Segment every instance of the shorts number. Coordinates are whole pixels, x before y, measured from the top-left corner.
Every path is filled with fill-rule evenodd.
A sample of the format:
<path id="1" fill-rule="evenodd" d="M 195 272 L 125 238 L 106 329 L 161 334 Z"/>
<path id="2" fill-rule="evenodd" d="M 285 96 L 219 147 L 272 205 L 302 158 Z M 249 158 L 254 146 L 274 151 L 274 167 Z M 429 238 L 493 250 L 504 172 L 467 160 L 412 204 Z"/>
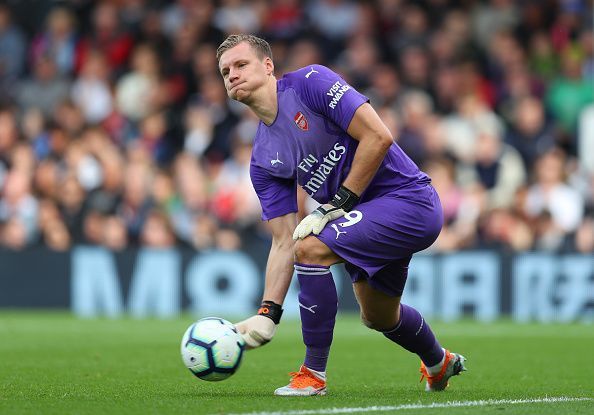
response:
<path id="1" fill-rule="evenodd" d="M 339 224 L 340 227 L 349 227 L 356 224 L 357 223 L 363 218 L 363 216 L 362 212 L 355 210 L 353 210 L 344 215 L 344 218 L 348 220 Z"/>

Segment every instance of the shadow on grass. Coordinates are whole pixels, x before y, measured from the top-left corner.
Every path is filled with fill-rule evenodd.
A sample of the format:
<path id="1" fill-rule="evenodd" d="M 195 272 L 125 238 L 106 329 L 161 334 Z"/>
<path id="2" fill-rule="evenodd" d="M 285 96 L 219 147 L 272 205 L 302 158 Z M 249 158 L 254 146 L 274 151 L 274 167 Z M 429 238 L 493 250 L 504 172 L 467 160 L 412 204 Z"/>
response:
<path id="1" fill-rule="evenodd" d="M 380 387 L 367 387 L 363 385 L 356 387 L 346 385 L 343 387 L 337 386 L 329 390 L 327 396 L 311 397 L 318 403 L 323 401 L 333 405 L 352 404 L 357 401 L 363 404 L 390 405 L 396 403 L 418 402 L 424 398 L 430 398 L 430 396 L 420 388 L 398 388 L 388 386 Z M 273 394 L 274 387 L 263 389 L 261 385 L 252 389 L 247 388 L 237 389 L 218 389 L 212 388 L 204 389 L 198 388 L 194 390 L 182 390 L 170 391 L 166 394 L 167 398 L 185 398 L 213 400 L 231 398 L 249 398 L 268 399 L 298 403 L 305 403 L 309 400 L 298 399 L 300 397 L 278 397 Z M 446 398 L 445 394 L 441 396 Z"/>
<path id="2" fill-rule="evenodd" d="M 174 398 L 182 398 L 194 399 L 198 398 L 208 400 L 213 400 L 229 398 L 274 398 L 273 392 L 269 390 L 264 391 L 260 390 L 214 390 L 211 389 L 207 390 L 183 390 L 172 392 L 168 392 L 165 397 L 169 399 Z"/>

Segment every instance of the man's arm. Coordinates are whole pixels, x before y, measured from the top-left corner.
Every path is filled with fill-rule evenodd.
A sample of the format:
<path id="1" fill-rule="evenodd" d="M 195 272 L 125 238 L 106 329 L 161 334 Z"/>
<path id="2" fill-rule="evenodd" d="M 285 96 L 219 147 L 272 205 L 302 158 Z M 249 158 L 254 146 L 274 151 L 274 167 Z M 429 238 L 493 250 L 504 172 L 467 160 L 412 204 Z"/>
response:
<path id="1" fill-rule="evenodd" d="M 293 239 L 303 239 L 312 233 L 318 235 L 328 222 L 342 217 L 357 204 L 361 195 L 369 184 L 379 168 L 393 141 L 392 135 L 370 104 L 365 103 L 357 108 L 347 130 L 348 134 L 359 142 L 351 167 L 349 174 L 332 200 L 328 203 L 320 206 L 311 214 L 305 217 L 299 224 L 293 234 Z"/>
<path id="2" fill-rule="evenodd" d="M 348 127 L 347 132 L 349 135 L 359 142 L 349 173 L 342 185 L 360 197 L 367 187 L 376 173 L 390 147 L 393 142 L 393 137 L 378 115 L 369 103 L 364 103 L 356 111 Z"/>
<path id="3" fill-rule="evenodd" d="M 258 347 L 270 341 L 274 335 L 282 313 L 282 305 L 290 285 L 293 274 L 294 252 L 294 243 L 291 236 L 296 223 L 296 213 L 289 214 L 268 220 L 273 238 L 266 269 L 265 284 L 262 305 L 258 311 L 258 314 L 236 324 L 237 329 L 243 336 L 248 349 Z"/>
<path id="4" fill-rule="evenodd" d="M 267 263 L 263 299 L 265 301 L 272 301 L 282 306 L 294 272 L 294 242 L 292 238 L 293 231 L 296 225 L 296 213 L 290 213 L 270 220 L 269 223 L 273 239 Z"/>

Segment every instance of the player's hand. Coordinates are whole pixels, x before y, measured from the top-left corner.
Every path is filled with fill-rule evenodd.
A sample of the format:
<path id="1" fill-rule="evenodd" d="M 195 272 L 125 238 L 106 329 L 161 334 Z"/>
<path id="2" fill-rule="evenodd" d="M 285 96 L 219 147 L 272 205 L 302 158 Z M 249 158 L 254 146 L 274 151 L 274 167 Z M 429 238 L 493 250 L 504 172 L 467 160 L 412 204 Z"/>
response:
<path id="1" fill-rule="evenodd" d="M 263 300 L 257 314 L 234 325 L 242 335 L 246 344 L 246 349 L 250 350 L 261 346 L 269 342 L 273 337 L 276 331 L 276 327 L 280 322 L 283 312 L 281 305 L 269 300 Z"/>
<path id="2" fill-rule="evenodd" d="M 330 221 L 343 217 L 346 213 L 342 208 L 329 204 L 325 204 L 320 206 L 300 222 L 293 233 L 293 240 L 303 239 L 311 234 L 318 235 L 326 225 Z"/>
<path id="3" fill-rule="evenodd" d="M 344 216 L 348 212 L 359 202 L 360 197 L 342 184 L 336 194 L 330 202 L 320 206 L 309 215 L 304 218 L 298 225 L 295 230 L 293 236 L 293 240 L 303 239 L 310 234 L 318 235 L 326 225 L 330 221 L 337 219 Z"/>
<path id="4" fill-rule="evenodd" d="M 276 331 L 276 325 L 270 318 L 263 315 L 255 315 L 234 325 L 242 335 L 246 344 L 246 349 L 250 350 L 261 346 L 269 342 L 273 337 Z"/>

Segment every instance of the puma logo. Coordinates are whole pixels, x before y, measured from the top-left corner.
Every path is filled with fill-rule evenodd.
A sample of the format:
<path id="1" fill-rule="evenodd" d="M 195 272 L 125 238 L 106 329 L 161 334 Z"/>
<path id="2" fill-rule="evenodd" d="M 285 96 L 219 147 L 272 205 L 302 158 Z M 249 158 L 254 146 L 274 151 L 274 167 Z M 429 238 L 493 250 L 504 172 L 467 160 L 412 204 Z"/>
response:
<path id="1" fill-rule="evenodd" d="M 308 78 L 314 73 L 320 73 L 313 68 L 312 66 L 311 69 L 305 76 L 307 78 Z"/>
<path id="2" fill-rule="evenodd" d="M 300 307 L 309 311 L 314 314 L 315 314 L 315 311 L 312 309 L 318 306 L 316 305 L 312 305 L 311 307 L 307 307 L 302 304 L 300 302 L 298 303 Z"/>
<path id="3" fill-rule="evenodd" d="M 274 166 L 277 164 L 284 164 L 279 158 L 279 154 L 277 151 L 277 158 L 275 160 L 271 160 L 271 165 Z"/>
<path id="4" fill-rule="evenodd" d="M 337 225 L 336 224 L 332 224 L 331 226 L 336 232 L 336 240 L 341 234 L 345 234 L 348 232 L 344 231 L 340 231 Z"/>

